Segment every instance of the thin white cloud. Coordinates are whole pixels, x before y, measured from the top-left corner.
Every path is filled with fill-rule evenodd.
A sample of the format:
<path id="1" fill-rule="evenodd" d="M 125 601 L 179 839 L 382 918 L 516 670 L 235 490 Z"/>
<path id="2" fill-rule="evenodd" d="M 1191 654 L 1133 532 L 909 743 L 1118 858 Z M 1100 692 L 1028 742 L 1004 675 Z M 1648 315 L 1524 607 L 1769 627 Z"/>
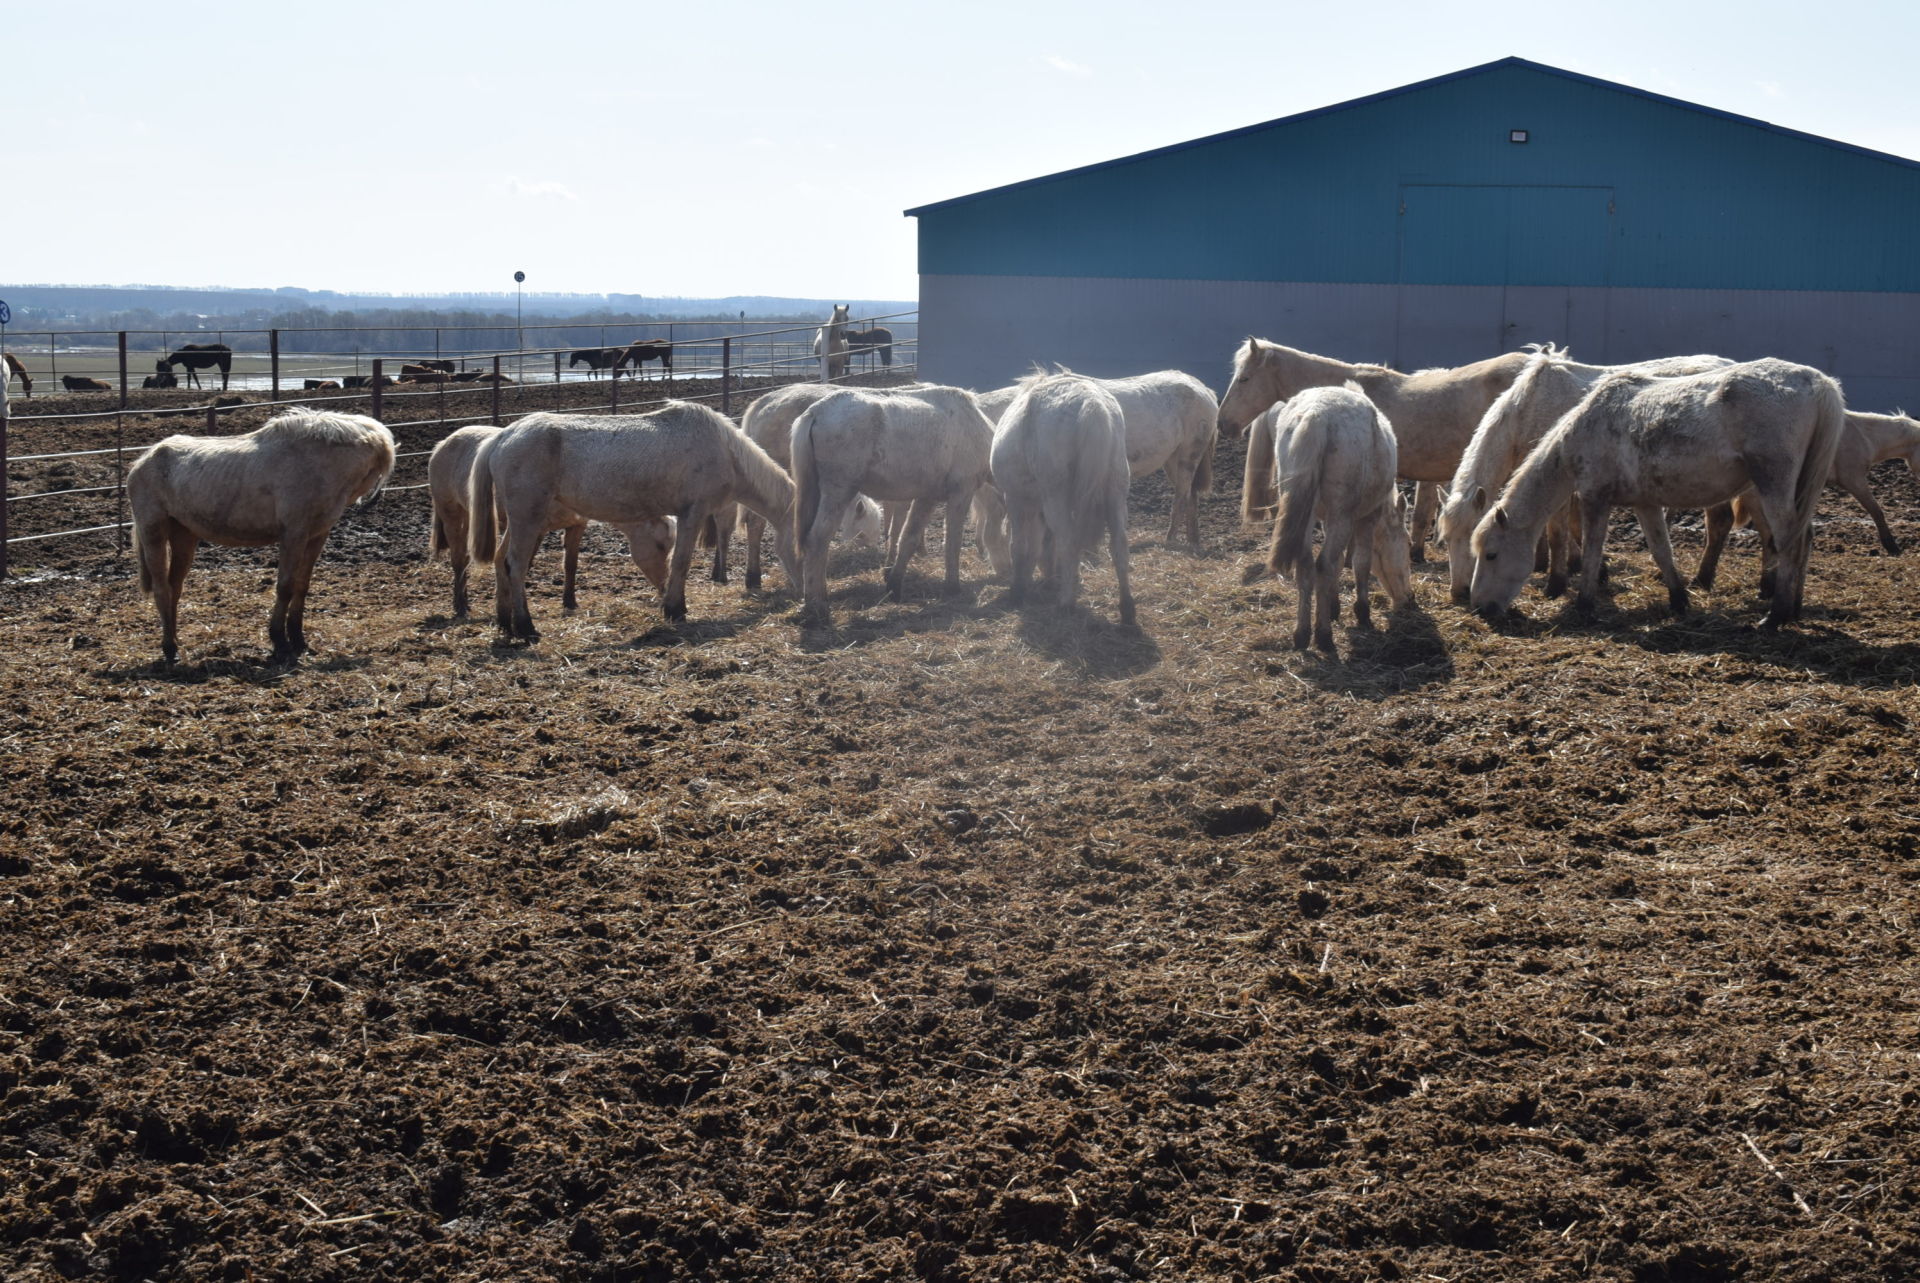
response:
<path id="1" fill-rule="evenodd" d="M 1054 69 L 1068 75 L 1083 78 L 1091 77 L 1094 70 L 1090 67 L 1070 60 L 1055 54 L 1044 55 L 1044 62 Z"/>
<path id="2" fill-rule="evenodd" d="M 520 197 L 537 199 L 550 197 L 572 202 L 576 202 L 580 199 L 572 190 L 557 181 L 547 180 L 530 182 L 517 177 L 508 177 L 508 188 L 511 193 Z"/>

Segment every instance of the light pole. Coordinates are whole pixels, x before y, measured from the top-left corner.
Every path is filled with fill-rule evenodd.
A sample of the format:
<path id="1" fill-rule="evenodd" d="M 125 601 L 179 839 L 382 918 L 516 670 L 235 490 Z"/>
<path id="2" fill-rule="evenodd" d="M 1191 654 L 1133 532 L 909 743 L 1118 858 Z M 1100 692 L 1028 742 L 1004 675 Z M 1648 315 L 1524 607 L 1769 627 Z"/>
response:
<path id="1" fill-rule="evenodd" d="M 524 271 L 515 270 L 514 279 L 516 286 L 516 343 L 518 368 L 516 377 L 519 382 L 524 383 L 524 335 L 522 309 L 522 288 L 525 278 Z"/>

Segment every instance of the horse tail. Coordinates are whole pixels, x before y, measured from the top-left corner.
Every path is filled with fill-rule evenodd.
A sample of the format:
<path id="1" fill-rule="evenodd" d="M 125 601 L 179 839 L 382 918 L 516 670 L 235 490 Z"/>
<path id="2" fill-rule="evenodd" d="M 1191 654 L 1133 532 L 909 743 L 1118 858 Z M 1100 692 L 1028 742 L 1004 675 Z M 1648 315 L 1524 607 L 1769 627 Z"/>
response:
<path id="1" fill-rule="evenodd" d="M 156 580 L 166 577 L 166 567 L 153 564 L 157 558 L 166 555 L 165 544 L 158 547 L 151 546 L 142 536 L 142 525 L 137 517 L 131 524 L 132 546 L 138 569 L 138 587 L 143 596 L 152 597 Z"/>
<path id="2" fill-rule="evenodd" d="M 794 487 L 793 526 L 796 547 L 804 554 L 805 543 L 817 515 L 821 498 L 818 472 L 813 440 L 814 413 L 810 407 L 795 424 L 791 439 L 791 462 Z"/>
<path id="3" fill-rule="evenodd" d="M 1207 442 L 1201 453 L 1193 474 L 1192 490 L 1196 499 L 1212 495 L 1214 491 L 1214 458 L 1218 443 L 1218 428 L 1210 424 Z"/>
<path id="4" fill-rule="evenodd" d="M 1297 565 L 1309 547 L 1321 484 L 1324 457 L 1329 435 L 1323 428 L 1290 435 L 1287 468 L 1278 485 L 1274 535 L 1267 564 L 1275 572 L 1285 571 Z"/>
<path id="5" fill-rule="evenodd" d="M 472 559 L 484 563 L 492 562 L 497 540 L 494 488 L 490 457 L 495 438 L 484 443 L 475 456 L 468 482 L 469 524 L 469 551 Z"/>
<path id="6" fill-rule="evenodd" d="M 1255 418 L 1248 430 L 1248 441 L 1242 491 L 1241 515 L 1244 526 L 1253 526 L 1276 501 L 1273 491 L 1274 449 L 1272 417 L 1264 413 Z"/>
<path id="7" fill-rule="evenodd" d="M 1814 515 L 1832 468 L 1833 460 L 1846 431 L 1844 399 L 1837 382 L 1822 375 L 1816 388 L 1816 411 L 1814 429 L 1795 484 L 1793 529 L 1782 538 L 1780 532 L 1775 535 L 1775 551 L 1798 547 L 1802 540 L 1810 539 Z"/>

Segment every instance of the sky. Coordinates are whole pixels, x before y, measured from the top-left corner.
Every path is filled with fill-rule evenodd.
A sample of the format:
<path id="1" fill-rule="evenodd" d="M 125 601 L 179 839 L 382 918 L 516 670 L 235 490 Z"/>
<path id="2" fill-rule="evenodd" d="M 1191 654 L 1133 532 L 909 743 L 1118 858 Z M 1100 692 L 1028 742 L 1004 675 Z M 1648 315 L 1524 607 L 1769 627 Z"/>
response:
<path id="1" fill-rule="evenodd" d="M 423 2 L 195 4 L 175 16 L 112 0 L 76 7 L 0 0 L 0 164 L 0 283 L 227 285 L 403 292 L 509 291 L 517 268 L 532 291 L 914 299 L 916 227 L 903 209 L 1291 114 L 1514 55 L 1903 156 L 1920 158 L 1920 118 L 1899 59 L 1920 38 L 1920 6 L 1910 2 L 1513 4 L 1349 3 L 878 1 L 834 4 L 716 0 L 588 6 Z"/>

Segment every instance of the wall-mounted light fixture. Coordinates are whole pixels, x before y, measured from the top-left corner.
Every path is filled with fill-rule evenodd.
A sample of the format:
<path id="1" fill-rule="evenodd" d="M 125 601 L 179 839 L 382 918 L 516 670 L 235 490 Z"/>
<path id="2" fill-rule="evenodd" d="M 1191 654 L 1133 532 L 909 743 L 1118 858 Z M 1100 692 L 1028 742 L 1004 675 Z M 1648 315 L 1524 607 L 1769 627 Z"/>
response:
<path id="1" fill-rule="evenodd" d="M 1512 129 L 1509 133 L 1509 142 L 1516 144 L 1525 144 L 1529 142 L 1529 131 L 1524 129 Z"/>

